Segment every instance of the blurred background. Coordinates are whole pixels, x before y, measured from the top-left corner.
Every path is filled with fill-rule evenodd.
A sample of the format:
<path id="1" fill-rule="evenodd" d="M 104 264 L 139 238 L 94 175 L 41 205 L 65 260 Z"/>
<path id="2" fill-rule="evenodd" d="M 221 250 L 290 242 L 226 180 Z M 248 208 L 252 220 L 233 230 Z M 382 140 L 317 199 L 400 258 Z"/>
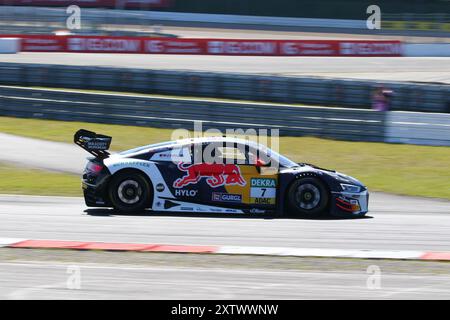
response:
<path id="1" fill-rule="evenodd" d="M 301 147 L 283 151 L 298 161 L 314 160 L 320 165 L 336 167 L 367 179 L 369 186 L 377 190 L 416 195 L 449 195 L 449 189 L 442 186 L 448 175 L 443 176 L 438 168 L 448 168 L 439 162 L 450 146 L 450 38 L 449 1 L 380 1 L 374 6 L 368 1 L 268 1 L 142 0 L 138 1 L 114 0 L 85 1 L 3 0 L 0 7 L 1 54 L 0 59 L 0 115 L 4 116 L 4 132 L 69 142 L 72 132 L 43 133 L 30 123 L 34 120 L 57 120 L 73 129 L 73 121 L 117 125 L 153 128 L 160 133 L 178 128 L 193 129 L 193 121 L 202 121 L 204 128 L 278 128 L 284 140 L 293 139 L 299 146 L 311 138 L 322 139 L 314 153 L 300 152 Z M 330 160 L 323 145 L 330 144 L 338 151 L 348 141 L 361 142 L 350 146 L 368 151 L 351 156 L 340 154 Z M 393 156 L 402 148 L 394 144 L 404 144 L 409 152 L 425 154 L 422 160 L 412 164 L 408 153 Z M 394 170 L 399 178 L 395 183 L 375 173 L 385 170 L 388 177 Z M 135 143 L 121 144 L 115 149 L 153 142 L 150 134 L 149 142 L 136 139 Z M 388 155 L 383 151 L 375 153 L 374 143 L 381 143 L 379 148 L 392 148 Z M 411 173 L 417 178 L 412 185 L 403 183 Z M 433 170 L 424 172 L 418 163 L 427 163 Z M 401 161 L 404 172 L 393 167 Z M 25 129 L 20 126 L 21 121 L 30 121 Z M 371 171 L 367 163 L 376 164 Z M 427 149 L 423 146 L 445 147 Z"/>

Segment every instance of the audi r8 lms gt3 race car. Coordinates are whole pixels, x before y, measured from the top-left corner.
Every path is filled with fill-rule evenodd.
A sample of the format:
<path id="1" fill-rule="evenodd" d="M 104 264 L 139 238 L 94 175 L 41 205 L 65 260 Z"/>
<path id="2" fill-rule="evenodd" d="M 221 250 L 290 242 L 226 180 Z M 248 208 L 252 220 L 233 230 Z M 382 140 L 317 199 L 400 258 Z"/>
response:
<path id="1" fill-rule="evenodd" d="M 79 130 L 74 137 L 74 142 L 92 154 L 83 173 L 82 184 L 86 205 L 90 207 L 112 207 L 124 213 L 138 212 L 148 208 L 157 211 L 183 212 L 271 214 L 285 214 L 312 217 L 327 213 L 337 216 L 362 216 L 368 212 L 368 189 L 361 183 L 352 177 L 330 170 L 319 168 L 310 164 L 294 162 L 261 144 L 243 139 L 220 137 L 207 137 L 164 142 L 140 147 L 115 154 L 109 154 L 108 151 L 112 138 L 85 130 Z M 214 162 L 204 160 L 203 154 L 210 154 L 214 156 Z"/>

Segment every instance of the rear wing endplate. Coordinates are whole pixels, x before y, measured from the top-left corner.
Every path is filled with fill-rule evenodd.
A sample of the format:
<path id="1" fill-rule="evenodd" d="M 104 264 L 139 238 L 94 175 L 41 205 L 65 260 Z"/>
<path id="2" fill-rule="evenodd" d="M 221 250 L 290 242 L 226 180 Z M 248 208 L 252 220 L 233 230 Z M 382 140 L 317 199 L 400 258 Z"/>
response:
<path id="1" fill-rule="evenodd" d="M 108 149 L 109 149 L 112 139 L 112 137 L 104 135 L 98 134 L 94 132 L 83 129 L 80 129 L 75 133 L 74 138 L 74 143 L 78 145 L 85 150 L 96 157 L 96 158 L 103 159 L 107 158 L 109 155 Z"/>

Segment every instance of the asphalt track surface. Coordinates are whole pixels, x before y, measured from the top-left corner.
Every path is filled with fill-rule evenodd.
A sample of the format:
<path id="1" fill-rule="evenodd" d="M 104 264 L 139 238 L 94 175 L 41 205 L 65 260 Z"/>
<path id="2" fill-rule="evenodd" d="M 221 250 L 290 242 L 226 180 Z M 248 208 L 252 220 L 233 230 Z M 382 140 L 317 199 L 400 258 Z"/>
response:
<path id="1" fill-rule="evenodd" d="M 22 53 L 0 55 L 0 62 L 46 64 L 81 66 L 96 66 L 170 70 L 182 70 L 216 72 L 235 72 L 253 74 L 263 74 L 297 76 L 309 76 L 356 79 L 425 82 L 450 83 L 450 58 L 444 57 L 331 57 L 271 57 L 219 56 L 173 55 L 116 54 L 110 54 L 92 53 L 88 54 L 76 53 Z"/>
<path id="2" fill-rule="evenodd" d="M 202 245 L 218 245 L 267 247 L 396 250 L 450 251 L 450 205 L 448 201 L 426 200 L 375 193 L 371 195 L 369 218 L 359 219 L 325 219 L 317 220 L 295 219 L 274 219 L 251 216 L 186 214 L 151 212 L 141 215 L 119 215 L 108 209 L 88 209 L 81 198 L 36 197 L 22 196 L 0 196 L 1 237 L 12 238 L 43 239 L 118 242 Z"/>
<path id="3" fill-rule="evenodd" d="M 150 260 L 133 264 L 115 261 L 101 253 L 97 258 L 89 256 L 90 261 L 103 259 L 102 263 L 92 263 L 80 262 L 83 252 L 70 252 L 71 257 L 58 262 L 54 260 L 61 258 L 59 253 L 54 253 L 53 261 L 40 258 L 29 261 L 21 259 L 0 263 L 0 299 L 189 299 L 207 300 L 214 299 L 249 299 L 253 300 L 266 299 L 450 299 L 450 276 L 448 272 L 448 264 L 421 262 L 421 265 L 416 263 L 373 261 L 360 261 L 297 259 L 293 261 L 288 258 L 265 260 L 272 265 L 259 266 L 266 258 L 240 257 L 238 261 L 232 257 L 227 256 L 212 258 L 198 255 L 186 257 L 177 254 L 168 256 L 148 254 L 149 259 L 127 258 L 131 260 Z M 370 265 L 380 271 L 379 286 L 367 287 L 371 282 L 367 271 Z M 80 281 L 78 287 L 68 286 L 68 281 L 72 271 L 77 270 Z M 405 266 L 412 268 L 410 272 L 404 270 Z M 284 267 L 289 263 L 293 265 L 289 268 Z"/>
<path id="4" fill-rule="evenodd" d="M 86 252 L 67 250 L 48 250 L 48 254 L 37 250 L 0 248 L 0 299 L 265 299 L 450 299 L 450 275 L 447 262 L 396 261 L 402 265 L 391 266 L 394 261 L 312 258 L 140 253 L 149 257 L 150 262 L 129 253 Z M 286 247 L 394 249 L 450 251 L 450 219 L 448 202 L 408 198 L 379 194 L 372 194 L 370 218 L 354 220 L 332 220 L 270 219 L 246 217 L 187 215 L 152 213 L 136 216 L 115 215 L 111 210 L 97 209 L 86 210 L 82 198 L 33 197 L 27 196 L 0 196 L 0 233 L 3 237 L 49 239 L 75 239 L 120 242 L 183 244 L 225 244 L 263 247 L 278 246 Z M 368 267 L 381 271 L 380 286 L 374 289 L 367 286 L 370 274 Z M 81 288 L 73 290 L 67 287 L 71 270 L 80 270 Z M 5 259 L 5 250 L 12 250 L 13 259 Z M 286 268 L 286 259 L 295 259 L 294 266 Z M 107 258 L 104 254 L 115 254 L 117 259 Z"/>

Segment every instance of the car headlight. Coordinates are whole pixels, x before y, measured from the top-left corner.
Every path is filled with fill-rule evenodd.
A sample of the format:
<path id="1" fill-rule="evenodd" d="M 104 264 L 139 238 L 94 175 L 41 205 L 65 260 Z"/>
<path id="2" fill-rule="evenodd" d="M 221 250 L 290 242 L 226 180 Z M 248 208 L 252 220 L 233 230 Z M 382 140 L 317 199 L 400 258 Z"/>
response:
<path id="1" fill-rule="evenodd" d="M 344 184 L 340 183 L 341 187 L 344 192 L 355 193 L 359 193 L 361 191 L 361 187 L 354 185 L 348 184 Z"/>

